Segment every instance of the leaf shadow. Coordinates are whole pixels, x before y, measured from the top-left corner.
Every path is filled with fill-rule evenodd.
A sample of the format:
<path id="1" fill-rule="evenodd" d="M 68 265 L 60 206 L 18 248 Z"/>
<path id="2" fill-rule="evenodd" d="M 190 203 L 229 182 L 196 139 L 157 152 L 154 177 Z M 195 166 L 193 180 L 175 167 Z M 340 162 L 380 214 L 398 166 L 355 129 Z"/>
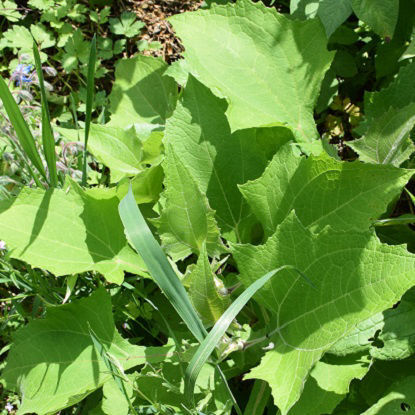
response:
<path id="1" fill-rule="evenodd" d="M 47 217 L 49 209 L 51 198 L 55 190 L 51 189 L 46 191 L 43 195 L 41 202 L 37 210 L 33 224 L 32 230 L 31 231 L 30 238 L 26 246 L 22 250 L 21 255 L 23 255 L 27 250 L 36 240 L 42 229 Z"/>
<path id="2" fill-rule="evenodd" d="M 121 86 L 120 83 L 130 85 L 133 79 L 135 72 L 135 66 L 145 64 L 139 60 L 131 60 L 128 62 L 122 62 L 123 66 L 123 71 L 119 70 L 116 75 L 118 82 L 115 83 L 110 96 L 112 119 L 126 117 L 122 114 L 116 115 L 122 104 L 132 107 L 138 118 L 125 121 L 125 126 L 140 122 L 144 119 L 151 124 L 157 125 L 165 123 L 167 119 L 173 111 L 177 94 L 169 94 L 173 84 L 176 85 L 174 80 L 164 74 L 166 68 L 162 67 L 155 70 L 131 86 L 127 87 Z"/>

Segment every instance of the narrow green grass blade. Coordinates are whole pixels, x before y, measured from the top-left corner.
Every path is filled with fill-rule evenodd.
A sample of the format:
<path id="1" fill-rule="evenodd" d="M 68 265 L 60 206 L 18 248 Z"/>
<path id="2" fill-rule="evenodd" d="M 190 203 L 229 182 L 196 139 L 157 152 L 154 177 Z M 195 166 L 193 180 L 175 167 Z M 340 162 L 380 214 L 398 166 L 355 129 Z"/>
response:
<path id="1" fill-rule="evenodd" d="M 51 187 L 57 187 L 58 183 L 58 179 L 56 165 L 55 143 L 50 118 L 50 114 L 48 106 L 41 62 L 36 42 L 34 40 L 33 45 L 33 54 L 34 54 L 36 70 L 38 78 L 41 95 L 42 115 L 42 141 L 43 149 L 49 172 L 49 179 Z"/>
<path id="2" fill-rule="evenodd" d="M 382 219 L 378 220 L 373 223 L 374 226 L 391 226 L 404 225 L 411 224 L 415 223 L 415 215 L 411 214 L 405 214 L 400 216 L 392 218 Z"/>
<path id="3" fill-rule="evenodd" d="M 271 390 L 267 383 L 263 380 L 257 379 L 254 384 L 252 391 L 251 391 L 249 400 L 247 405 L 244 411 L 244 415 L 263 415 L 264 412 L 271 394 Z"/>
<path id="4" fill-rule="evenodd" d="M 89 58 L 88 64 L 87 81 L 86 113 L 85 116 L 85 132 L 84 143 L 83 160 L 82 183 L 83 186 L 86 186 L 87 180 L 87 146 L 88 140 L 91 121 L 92 111 L 92 107 L 94 96 L 94 79 L 95 75 L 96 53 L 96 36 L 95 34 L 91 42 Z"/>
<path id="5" fill-rule="evenodd" d="M 19 142 L 25 153 L 44 179 L 46 180 L 46 173 L 42 161 L 36 148 L 35 141 L 29 128 L 20 111 L 20 110 L 13 97 L 2 76 L 0 74 L 0 97 L 10 120 L 16 132 Z"/>
<path id="6" fill-rule="evenodd" d="M 154 237 L 146 223 L 136 203 L 130 186 L 128 193 L 122 200 L 119 205 L 119 213 L 124 226 L 126 234 L 130 242 L 135 249 L 142 257 L 151 275 L 198 341 L 202 342 L 207 333 L 201 321 L 192 305 L 185 289 L 177 276 L 173 270 L 159 244 Z"/>
<path id="7" fill-rule="evenodd" d="M 196 381 L 199 374 L 203 366 L 207 361 L 230 325 L 237 315 L 245 305 L 252 297 L 264 284 L 281 271 L 287 269 L 292 269 L 299 273 L 308 283 L 312 285 L 310 281 L 297 269 L 293 266 L 287 265 L 269 272 L 249 286 L 228 308 L 222 315 L 213 327 L 201 344 L 190 362 L 185 374 L 185 396 L 187 400 L 192 403 L 194 398 L 193 394 Z"/>
<path id="8" fill-rule="evenodd" d="M 151 232 L 136 203 L 130 186 L 129 191 L 120 203 L 119 208 L 119 213 L 124 226 L 127 237 L 135 249 L 141 256 L 146 264 L 149 271 L 155 281 L 159 286 L 197 340 L 201 343 L 207 334 L 202 322 L 192 304 L 185 289 L 169 263 L 165 254 Z M 215 365 L 225 385 L 228 394 L 235 408 L 238 415 L 242 414 L 223 373 L 218 365 Z"/>
<path id="9" fill-rule="evenodd" d="M 94 345 L 112 376 L 119 389 L 125 398 L 133 415 L 138 415 L 134 408 L 129 397 L 122 380 L 125 376 L 116 365 L 112 362 L 108 356 L 106 348 L 104 344 L 100 342 L 100 341 L 90 326 L 89 329 L 90 336 Z"/>

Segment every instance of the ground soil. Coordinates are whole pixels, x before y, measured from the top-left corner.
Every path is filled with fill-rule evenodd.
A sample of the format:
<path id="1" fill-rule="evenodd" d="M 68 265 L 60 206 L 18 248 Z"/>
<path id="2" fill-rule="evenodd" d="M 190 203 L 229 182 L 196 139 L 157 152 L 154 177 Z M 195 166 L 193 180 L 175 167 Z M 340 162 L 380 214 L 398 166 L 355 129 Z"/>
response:
<path id="1" fill-rule="evenodd" d="M 138 18 L 147 25 L 140 38 L 149 41 L 159 41 L 162 45 L 162 49 L 155 51 L 146 51 L 143 53 L 155 56 L 162 56 L 164 60 L 169 63 L 179 59 L 183 51 L 183 47 L 179 40 L 175 35 L 170 24 L 167 21 L 167 17 L 188 11 L 192 11 L 196 10 L 202 5 L 203 1 L 197 0 L 130 0 L 126 2 L 127 8 L 135 12 Z"/>

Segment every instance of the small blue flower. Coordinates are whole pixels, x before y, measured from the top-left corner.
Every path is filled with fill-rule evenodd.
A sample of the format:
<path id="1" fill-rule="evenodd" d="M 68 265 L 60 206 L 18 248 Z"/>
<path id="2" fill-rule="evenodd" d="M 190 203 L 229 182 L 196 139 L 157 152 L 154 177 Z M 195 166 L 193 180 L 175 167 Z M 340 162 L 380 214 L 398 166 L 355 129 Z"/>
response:
<path id="1" fill-rule="evenodd" d="M 31 65 L 18 64 L 14 72 L 12 73 L 11 78 L 15 81 L 17 86 L 18 86 L 22 83 L 29 83 L 29 84 L 33 82 L 33 66 Z"/>

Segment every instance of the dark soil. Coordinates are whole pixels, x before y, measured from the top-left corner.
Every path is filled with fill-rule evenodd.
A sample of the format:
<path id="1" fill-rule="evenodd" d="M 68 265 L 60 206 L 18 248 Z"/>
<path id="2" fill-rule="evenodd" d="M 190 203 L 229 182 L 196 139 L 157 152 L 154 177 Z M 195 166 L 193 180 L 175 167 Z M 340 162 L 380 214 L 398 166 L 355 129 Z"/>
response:
<path id="1" fill-rule="evenodd" d="M 183 50 L 183 46 L 175 35 L 170 24 L 167 22 L 167 18 L 173 15 L 189 11 L 197 10 L 204 1 L 198 0 L 130 0 L 126 4 L 127 8 L 135 12 L 138 18 L 147 25 L 140 38 L 149 42 L 154 41 L 160 42 L 163 47 L 159 50 L 145 51 L 144 54 L 155 56 L 161 56 L 165 61 L 169 63 L 179 59 Z"/>

